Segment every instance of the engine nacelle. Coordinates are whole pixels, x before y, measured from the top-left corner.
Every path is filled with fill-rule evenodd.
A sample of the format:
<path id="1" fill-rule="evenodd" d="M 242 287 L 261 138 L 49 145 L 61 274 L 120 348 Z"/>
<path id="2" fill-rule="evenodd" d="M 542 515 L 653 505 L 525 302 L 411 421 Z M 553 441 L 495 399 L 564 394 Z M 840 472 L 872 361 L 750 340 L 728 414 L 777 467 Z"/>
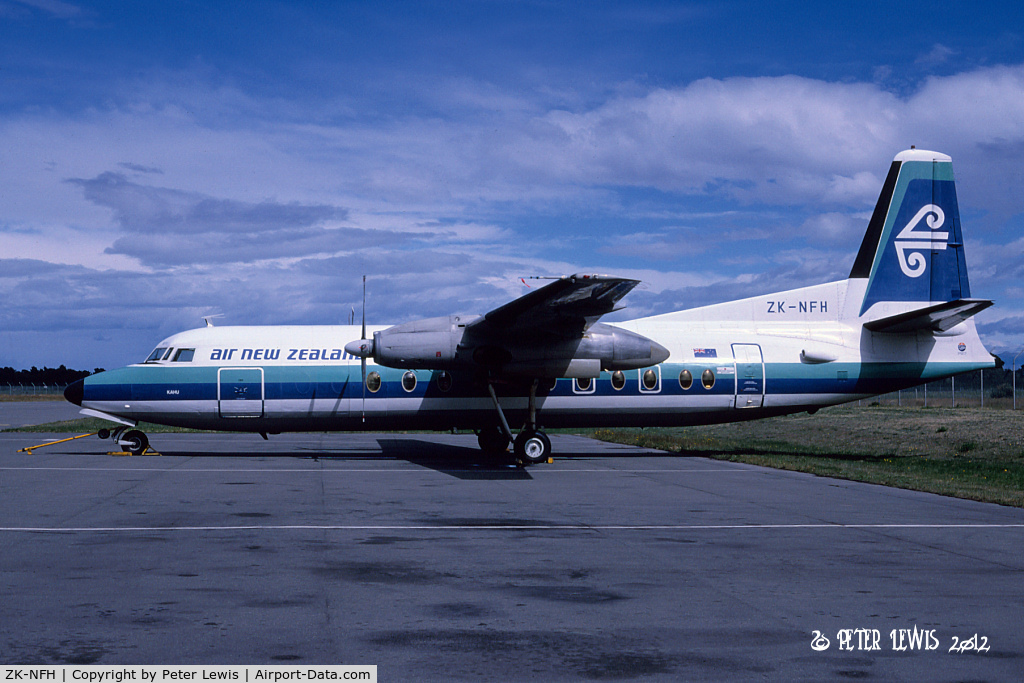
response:
<path id="1" fill-rule="evenodd" d="M 450 369 L 455 363 L 458 346 L 465 332 L 465 325 L 475 320 L 477 316 L 446 316 L 436 318 L 424 319 L 402 324 L 374 333 L 372 356 L 377 363 L 389 367 L 414 369 Z"/>
<path id="2" fill-rule="evenodd" d="M 572 377 L 577 378 L 597 378 L 601 371 L 629 370 L 652 366 L 665 361 L 670 355 L 667 349 L 647 337 L 606 324 L 598 323 L 591 326 L 580 339 L 558 341 L 540 345 L 531 340 L 508 341 L 504 346 L 512 357 L 500 366 L 503 373 L 544 378 Z"/>
<path id="3" fill-rule="evenodd" d="M 596 378 L 601 371 L 630 370 L 659 364 L 669 357 L 668 350 L 647 337 L 610 325 L 598 323 L 589 327 L 582 337 L 570 339 L 538 334 L 505 334 L 491 327 L 469 327 L 480 316 L 449 316 L 413 321 L 374 333 L 372 343 L 362 340 L 345 346 L 354 355 L 373 358 L 380 365 L 403 369 L 422 369 L 485 368 L 504 375 L 537 378 Z"/>

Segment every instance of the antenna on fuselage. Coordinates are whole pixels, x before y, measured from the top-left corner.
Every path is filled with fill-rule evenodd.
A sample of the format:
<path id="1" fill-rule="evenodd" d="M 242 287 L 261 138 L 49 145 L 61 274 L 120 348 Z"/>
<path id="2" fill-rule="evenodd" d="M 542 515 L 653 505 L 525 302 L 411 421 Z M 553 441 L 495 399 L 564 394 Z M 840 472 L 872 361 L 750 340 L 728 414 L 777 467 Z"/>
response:
<path id="1" fill-rule="evenodd" d="M 201 316 L 205 323 L 206 327 L 214 327 L 212 320 L 216 318 L 223 317 L 223 314 L 210 314 L 212 315 Z"/>

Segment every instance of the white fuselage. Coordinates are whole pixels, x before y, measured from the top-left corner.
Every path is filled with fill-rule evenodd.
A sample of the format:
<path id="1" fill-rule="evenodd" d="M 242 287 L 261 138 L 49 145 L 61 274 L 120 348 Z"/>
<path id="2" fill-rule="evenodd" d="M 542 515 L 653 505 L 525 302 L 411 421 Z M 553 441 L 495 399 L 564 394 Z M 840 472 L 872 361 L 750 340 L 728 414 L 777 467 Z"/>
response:
<path id="1" fill-rule="evenodd" d="M 969 319 L 945 333 L 881 334 L 865 330 L 863 322 L 909 310 L 913 304 L 877 304 L 860 316 L 857 311 L 864 294 L 865 280 L 853 279 L 615 324 L 655 340 L 671 352 L 668 360 L 658 365 L 619 373 L 602 372 L 596 379 L 562 379 L 541 385 L 538 395 L 539 424 L 547 427 L 660 426 L 724 422 L 797 412 L 855 400 L 994 365 Z M 158 360 L 95 375 L 85 381 L 81 407 L 119 418 L 197 428 L 271 433 L 298 430 L 415 429 L 481 429 L 495 423 L 495 408 L 482 379 L 471 370 L 450 372 L 394 369 L 367 362 L 365 383 L 361 360 L 345 354 L 344 345 L 362 334 L 359 326 L 265 326 L 257 327 L 206 327 L 175 334 L 162 342 Z M 512 424 L 526 420 L 527 399 L 521 385 L 497 385 L 499 401 Z"/>

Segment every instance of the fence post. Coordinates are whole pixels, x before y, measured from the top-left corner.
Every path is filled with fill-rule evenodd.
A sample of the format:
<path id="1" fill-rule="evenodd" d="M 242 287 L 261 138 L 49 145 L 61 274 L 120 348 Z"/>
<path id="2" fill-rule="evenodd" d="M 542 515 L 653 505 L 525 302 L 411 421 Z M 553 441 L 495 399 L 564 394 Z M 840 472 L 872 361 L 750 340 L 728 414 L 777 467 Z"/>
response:
<path id="1" fill-rule="evenodd" d="M 980 406 L 982 409 L 984 406 L 984 369 L 980 369 L 980 383 L 981 387 Z"/>
<path id="2" fill-rule="evenodd" d="M 1013 385 L 1013 410 L 1017 410 L 1016 389 L 1016 379 L 1017 369 L 1016 365 L 1017 359 L 1023 352 L 1024 354 L 1024 348 L 1014 356 L 1013 363 L 1012 377 Z"/>

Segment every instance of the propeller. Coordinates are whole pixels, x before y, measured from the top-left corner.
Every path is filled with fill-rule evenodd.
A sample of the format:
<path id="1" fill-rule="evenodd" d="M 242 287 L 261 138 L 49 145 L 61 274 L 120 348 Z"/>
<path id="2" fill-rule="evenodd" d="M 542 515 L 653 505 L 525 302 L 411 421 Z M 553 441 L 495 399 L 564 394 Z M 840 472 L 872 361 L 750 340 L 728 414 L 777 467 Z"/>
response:
<path id="1" fill-rule="evenodd" d="M 361 339 L 345 344 L 345 351 L 353 356 L 357 356 L 361 358 L 362 397 L 362 420 L 365 424 L 365 410 L 366 378 L 367 374 L 366 369 L 367 361 L 367 357 L 374 355 L 374 341 L 371 339 L 367 339 L 366 322 L 366 277 L 364 274 L 363 279 L 363 293 Z"/>
<path id="2" fill-rule="evenodd" d="M 362 345 L 363 354 L 361 354 L 362 399 L 361 411 L 362 417 L 362 422 L 366 423 L 365 416 L 366 380 L 366 368 L 367 364 L 365 351 L 370 347 L 366 345 Z M 366 317 L 365 313 L 366 303 L 366 276 L 363 274 L 363 292 L 361 312 L 362 322 L 360 341 L 366 342 Z"/>

